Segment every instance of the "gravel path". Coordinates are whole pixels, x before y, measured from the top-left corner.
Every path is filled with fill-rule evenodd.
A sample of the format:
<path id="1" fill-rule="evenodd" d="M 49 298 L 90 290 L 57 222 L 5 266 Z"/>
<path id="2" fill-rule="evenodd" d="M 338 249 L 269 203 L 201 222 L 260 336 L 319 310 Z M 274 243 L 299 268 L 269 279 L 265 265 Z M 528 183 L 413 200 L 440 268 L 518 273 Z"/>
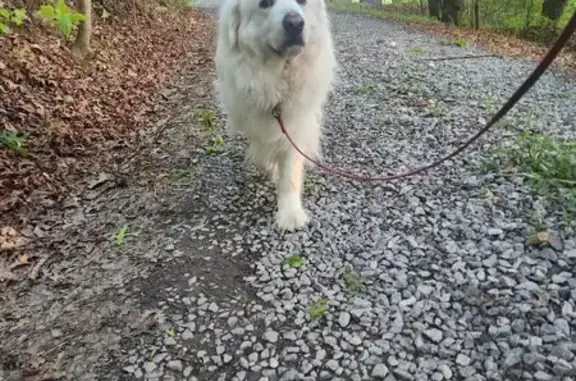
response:
<path id="1" fill-rule="evenodd" d="M 189 220 L 177 245 L 184 253 L 192 247 L 250 259 L 253 274 L 244 279 L 254 294 L 235 297 L 188 296 L 189 290 L 172 287 L 163 310 L 175 331 L 156 340 L 154 360 L 135 355 L 124 369 L 149 379 L 232 380 L 490 380 L 571 380 L 576 374 L 576 276 L 576 241 L 567 240 L 556 248 L 532 249 L 526 243 L 534 212 L 554 227 L 558 222 L 546 213 L 546 205 L 520 184 L 480 170 L 487 152 L 480 149 L 422 177 L 400 183 L 401 195 L 393 196 L 376 187 L 361 186 L 333 177 L 311 175 L 305 203 L 314 217 L 309 231 L 279 236 L 271 227 L 273 193 L 270 187 L 238 178 L 228 160 L 217 160 L 222 172 L 206 174 L 219 185 L 211 188 L 207 208 L 213 212 L 208 222 L 201 214 Z M 464 54 L 466 49 L 444 46 L 436 40 L 392 24 L 350 15 L 332 14 L 336 45 L 343 68 L 340 84 L 329 104 L 325 150 L 327 160 L 358 168 L 403 168 L 432 160 L 471 133 L 468 126 L 488 116 L 486 100 L 489 95 L 497 104 L 510 94 L 532 67 L 531 63 L 496 59 L 435 63 L 417 62 L 420 57 Z M 575 130 L 575 103 L 562 95 L 576 91 L 575 83 L 549 74 L 522 104 L 515 127 L 523 128 L 530 119 L 536 127 L 555 133 Z M 486 150 L 505 135 L 514 136 L 514 127 L 494 133 L 481 144 Z M 494 206 L 481 197 L 480 188 L 488 187 L 502 200 Z M 185 279 L 192 289 L 197 282 L 218 282 L 218 275 Z M 175 347 L 188 352 L 179 358 Z"/>
<path id="2" fill-rule="evenodd" d="M 396 183 L 401 193 L 395 196 L 380 188 L 361 185 L 312 171 L 306 184 L 305 205 L 313 216 L 309 230 L 281 235 L 273 229 L 274 191 L 253 169 L 243 166 L 241 148 L 226 135 L 223 154 L 207 155 L 202 148 L 186 146 L 190 129 L 176 131 L 157 152 L 158 161 L 176 156 L 200 174 L 192 186 L 160 197 L 171 213 L 156 216 L 147 222 L 155 234 L 136 238 L 137 256 L 149 259 L 148 268 L 118 288 L 155 321 L 145 329 L 116 342 L 113 353 L 95 372 L 99 380 L 346 380 L 576 380 L 576 240 L 561 232 L 562 219 L 545 202 L 519 181 L 484 169 L 491 148 L 528 127 L 558 135 L 575 134 L 576 102 L 565 94 L 576 94 L 576 82 L 557 74 L 547 74 L 504 126 L 489 135 L 465 155 L 423 176 Z M 335 42 L 342 68 L 340 82 L 328 106 L 324 150 L 326 161 L 367 171 L 382 168 L 389 173 L 435 159 L 471 134 L 470 125 L 489 116 L 492 101 L 498 106 L 530 72 L 533 63 L 497 58 L 429 63 L 418 58 L 482 52 L 478 49 L 453 47 L 399 25 L 363 17 L 332 13 Z M 527 244 L 535 220 L 559 231 L 562 239 L 552 247 L 540 248 Z M 156 244 L 154 251 L 143 251 L 145 237 Z M 175 120 L 186 120 L 189 110 L 181 109 Z M 488 188 L 495 197 L 487 200 L 482 190 Z"/>

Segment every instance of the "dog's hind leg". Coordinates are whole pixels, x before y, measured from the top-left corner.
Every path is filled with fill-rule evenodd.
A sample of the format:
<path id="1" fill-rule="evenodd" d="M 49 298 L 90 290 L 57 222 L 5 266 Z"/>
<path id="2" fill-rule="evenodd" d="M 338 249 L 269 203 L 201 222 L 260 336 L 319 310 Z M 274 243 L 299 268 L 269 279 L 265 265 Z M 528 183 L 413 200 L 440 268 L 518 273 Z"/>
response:
<path id="1" fill-rule="evenodd" d="M 308 218 L 302 204 L 301 196 L 304 177 L 304 165 L 302 156 L 297 153 L 294 149 L 289 148 L 279 156 L 278 166 L 277 199 L 278 209 L 276 215 L 276 224 L 282 230 L 292 230 L 300 228 L 307 224 Z"/>

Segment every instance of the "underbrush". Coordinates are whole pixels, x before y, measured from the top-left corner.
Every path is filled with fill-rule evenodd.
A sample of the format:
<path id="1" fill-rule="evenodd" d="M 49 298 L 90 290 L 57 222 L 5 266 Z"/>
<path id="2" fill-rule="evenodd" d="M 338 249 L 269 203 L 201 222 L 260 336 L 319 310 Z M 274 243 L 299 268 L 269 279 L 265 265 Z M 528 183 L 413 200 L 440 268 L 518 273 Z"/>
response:
<path id="1" fill-rule="evenodd" d="M 468 27 L 465 18 L 461 27 L 442 23 L 436 19 L 430 18 L 422 14 L 418 7 L 411 6 L 385 5 L 380 7 L 364 3 L 352 3 L 347 0 L 334 0 L 327 3 L 329 9 L 337 11 L 361 14 L 409 24 L 424 32 L 455 40 L 467 41 L 466 45 L 470 43 L 475 43 L 483 46 L 494 53 L 516 57 L 535 59 L 541 59 L 547 51 L 550 44 L 556 37 L 560 31 L 557 27 L 548 25 L 547 27 L 535 27 L 527 29 L 509 29 L 487 26 L 478 30 Z M 556 59 L 555 62 L 565 69 L 576 73 L 576 36 L 567 41 L 567 45 Z"/>
<path id="2" fill-rule="evenodd" d="M 494 169 L 498 168 L 508 175 L 513 176 L 518 176 L 531 185 L 540 195 L 544 196 L 554 204 L 560 208 L 566 217 L 567 221 L 571 225 L 576 224 L 576 141 L 556 139 L 539 133 L 525 133 L 520 135 L 513 141 L 506 144 L 494 152 L 494 161 L 489 165 Z"/>
<path id="3" fill-rule="evenodd" d="M 555 41 L 568 21 L 568 17 L 576 10 L 571 8 L 566 10 L 564 17 L 556 24 L 539 15 L 532 17 L 530 22 L 527 26 L 523 15 L 508 17 L 503 20 L 497 20 L 490 24 L 484 24 L 480 30 L 506 36 L 510 36 L 522 39 L 526 41 L 544 45 L 548 45 Z M 378 6 L 364 3 L 352 3 L 346 0 L 335 0 L 328 3 L 329 8 L 338 11 L 347 11 L 369 15 L 382 18 L 426 25 L 443 25 L 447 28 L 455 28 L 451 25 L 443 24 L 438 20 L 428 17 L 425 9 L 423 10 L 418 6 L 409 3 Z M 466 29 L 473 33 L 473 24 L 468 14 L 463 12 L 460 29 Z M 566 49 L 576 51 L 576 38 L 572 38 L 567 43 Z"/>
<path id="4" fill-rule="evenodd" d="M 192 2 L 181 0 L 142 0 L 130 2 L 106 1 L 93 2 L 93 28 L 90 53 L 81 61 L 74 60 L 71 50 L 72 39 L 32 17 L 34 10 L 28 9 L 29 16 L 22 25 L 11 28 L 10 33 L 0 36 L 0 192 L 0 225 L 12 223 L 23 210 L 34 210 L 54 205 L 78 193 L 70 187 L 77 179 L 98 170 L 98 165 L 112 157 L 112 150 L 130 146 L 151 118 L 156 91 L 167 83 L 172 73 L 185 58 L 196 62 L 198 70 L 205 70 L 211 63 L 210 51 L 212 39 L 211 18 L 190 6 Z"/>

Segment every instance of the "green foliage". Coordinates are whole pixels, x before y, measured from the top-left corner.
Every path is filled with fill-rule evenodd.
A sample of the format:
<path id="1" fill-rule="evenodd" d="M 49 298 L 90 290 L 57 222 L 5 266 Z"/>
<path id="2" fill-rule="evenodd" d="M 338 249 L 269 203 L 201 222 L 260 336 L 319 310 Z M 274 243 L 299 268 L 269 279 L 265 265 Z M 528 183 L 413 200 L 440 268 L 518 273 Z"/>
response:
<path id="1" fill-rule="evenodd" d="M 308 307 L 307 311 L 309 316 L 314 319 L 318 319 L 324 316 L 328 309 L 327 300 L 323 298 L 320 298 L 315 302 Z"/>
<path id="2" fill-rule="evenodd" d="M 350 292 L 357 292 L 362 288 L 363 284 L 363 280 L 360 274 L 356 272 L 349 266 L 347 266 L 342 274 L 342 278 L 346 287 L 346 290 Z"/>
<path id="3" fill-rule="evenodd" d="M 47 21 L 57 26 L 57 27 L 64 36 L 68 36 L 72 33 L 73 29 L 85 19 L 83 14 L 71 11 L 64 0 L 59 0 L 56 8 L 51 4 L 43 4 L 38 11 L 38 15 Z"/>
<path id="4" fill-rule="evenodd" d="M 304 258 L 300 256 L 292 256 L 290 257 L 289 257 L 284 260 L 284 264 L 285 264 L 292 268 L 299 268 L 303 266 L 304 266 L 305 262 L 305 258 Z"/>
<path id="5" fill-rule="evenodd" d="M 196 173 L 192 170 L 188 168 L 175 168 L 170 171 L 169 177 L 171 182 L 174 187 L 179 188 L 185 188 L 191 186 L 194 181 L 196 177 Z"/>
<path id="6" fill-rule="evenodd" d="M 10 151 L 24 155 L 27 153 L 28 147 L 28 141 L 27 137 L 23 133 L 4 130 L 0 130 L 0 143 L 6 148 Z"/>
<path id="7" fill-rule="evenodd" d="M 128 224 L 124 224 L 112 237 L 112 242 L 117 245 L 123 245 L 128 232 L 128 228 L 129 228 Z"/>
<path id="8" fill-rule="evenodd" d="M 471 42 L 467 39 L 462 37 L 458 37 L 456 38 L 455 38 L 443 40 L 441 42 L 442 45 L 452 45 L 460 47 L 465 47 Z"/>
<path id="9" fill-rule="evenodd" d="M 175 329 L 171 328 L 167 330 L 166 333 L 169 337 L 173 337 L 177 334 L 176 333 Z"/>
<path id="10" fill-rule="evenodd" d="M 361 94 L 366 94 L 375 92 L 377 90 L 377 86 L 374 84 L 363 84 L 365 85 L 361 85 L 358 89 L 358 93 Z"/>
<path id="11" fill-rule="evenodd" d="M 420 55 L 425 53 L 425 51 L 422 47 L 418 47 L 418 46 L 410 49 L 409 53 L 413 55 Z"/>
<path id="12" fill-rule="evenodd" d="M 212 129 L 215 125 L 216 119 L 216 115 L 214 111 L 209 109 L 202 110 L 201 115 L 201 117 L 203 126 L 207 129 Z"/>
<path id="13" fill-rule="evenodd" d="M 496 152 L 496 162 L 494 166 L 505 168 L 507 172 L 523 177 L 534 186 L 539 193 L 560 205 L 571 219 L 576 215 L 576 141 L 554 139 L 545 135 L 533 133 L 526 133 L 521 135 L 514 141 Z"/>
<path id="14" fill-rule="evenodd" d="M 474 4 L 478 1 L 479 7 L 479 23 L 481 28 L 508 32 L 523 38 L 537 41 L 548 42 L 558 34 L 558 27 L 564 27 L 576 9 L 576 0 L 569 0 L 558 21 L 551 20 L 544 15 L 543 8 L 544 0 L 463 0 L 463 7 L 460 13 L 462 26 L 474 27 L 475 14 Z M 421 0 L 394 0 L 392 5 L 384 5 L 378 8 L 353 3 L 349 0 L 332 0 L 328 5 L 330 9 L 366 14 L 382 18 L 410 22 L 430 24 L 439 22 L 438 20 L 428 17 L 428 10 L 420 8 Z M 468 42 L 463 40 L 454 43 L 458 46 L 465 46 Z"/>
<path id="15" fill-rule="evenodd" d="M 18 8 L 13 10 L 11 10 L 4 8 L 0 8 L 0 35 L 6 34 L 10 32 L 10 25 L 21 26 L 26 18 L 26 10 L 22 8 Z"/>
<path id="16" fill-rule="evenodd" d="M 211 142 L 206 148 L 206 152 L 210 154 L 214 154 L 219 153 L 223 150 L 223 146 L 224 142 L 221 136 L 221 135 L 218 134 L 213 138 Z"/>

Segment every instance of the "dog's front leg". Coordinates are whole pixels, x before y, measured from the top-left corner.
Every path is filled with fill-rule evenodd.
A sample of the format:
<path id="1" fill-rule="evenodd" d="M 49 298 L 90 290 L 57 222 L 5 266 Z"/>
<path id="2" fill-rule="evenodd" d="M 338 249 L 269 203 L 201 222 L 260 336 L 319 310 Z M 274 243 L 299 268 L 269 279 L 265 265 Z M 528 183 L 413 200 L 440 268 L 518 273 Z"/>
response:
<path id="1" fill-rule="evenodd" d="M 278 162 L 278 179 L 277 186 L 278 208 L 276 216 L 276 224 L 282 230 L 292 230 L 300 228 L 306 225 L 308 218 L 302 204 L 302 190 L 304 175 L 304 164 L 302 156 L 297 153 L 293 148 L 290 148 L 280 155 Z"/>

